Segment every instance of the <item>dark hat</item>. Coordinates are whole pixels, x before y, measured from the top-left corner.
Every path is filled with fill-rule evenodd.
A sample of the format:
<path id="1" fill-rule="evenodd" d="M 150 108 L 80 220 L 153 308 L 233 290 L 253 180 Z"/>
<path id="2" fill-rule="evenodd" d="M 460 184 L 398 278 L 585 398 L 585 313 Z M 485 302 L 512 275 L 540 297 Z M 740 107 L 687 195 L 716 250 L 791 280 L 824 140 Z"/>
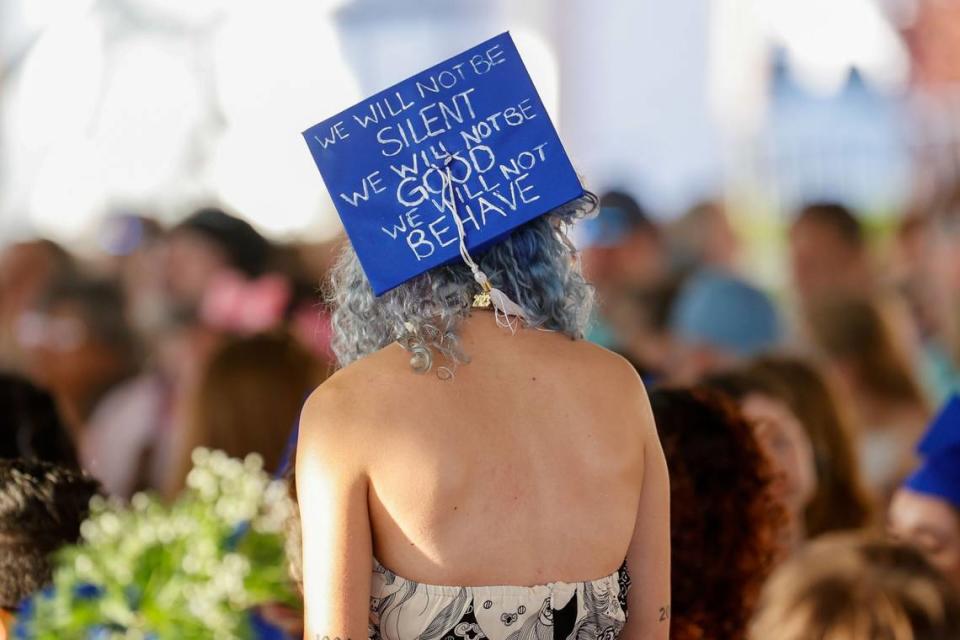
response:
<path id="1" fill-rule="evenodd" d="M 263 273 L 266 269 L 270 254 L 270 243 L 246 221 L 229 214 L 218 208 L 211 207 L 198 210 L 175 227 L 174 232 L 183 231 L 190 231 L 201 235 L 220 247 L 227 256 L 232 266 L 248 276 L 255 277 Z"/>

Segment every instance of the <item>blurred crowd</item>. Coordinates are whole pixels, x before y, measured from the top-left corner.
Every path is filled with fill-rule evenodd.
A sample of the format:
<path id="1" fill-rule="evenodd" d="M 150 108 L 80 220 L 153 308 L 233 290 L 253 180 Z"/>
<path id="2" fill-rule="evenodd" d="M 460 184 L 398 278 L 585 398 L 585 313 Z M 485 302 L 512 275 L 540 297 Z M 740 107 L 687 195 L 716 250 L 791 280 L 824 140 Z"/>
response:
<path id="1" fill-rule="evenodd" d="M 913 207 L 880 233 L 855 211 L 837 202 L 811 202 L 794 212 L 783 224 L 785 281 L 776 291 L 748 270 L 735 214 L 718 201 L 706 201 L 666 222 L 648 215 L 638 198 L 620 190 L 603 194 L 598 215 L 575 226 L 572 234 L 599 302 L 589 338 L 619 353 L 633 363 L 646 382 L 671 474 L 673 538 L 673 635 L 678 638 L 744 638 L 754 616 L 755 638 L 813 638 L 786 630 L 818 624 L 924 624 L 953 631 L 915 638 L 960 637 L 960 471 L 960 404 L 947 401 L 960 387 L 960 185 Z M 148 489 L 172 500 L 182 490 L 193 450 L 202 445 L 240 457 L 255 451 L 277 477 L 288 473 L 302 400 L 331 372 L 330 330 L 320 288 L 340 241 L 320 246 L 271 243 L 242 219 L 217 208 L 205 208 L 167 229 L 146 216 L 120 213 L 105 220 L 96 253 L 79 256 L 45 238 L 3 246 L 0 263 L 0 458 L 43 461 L 37 477 L 92 493 L 89 476 L 109 495 L 124 499 Z M 33 495 L 45 514 L 63 508 L 75 515 L 59 520 L 55 541 L 75 540 L 82 507 L 60 502 L 52 489 Z M 836 610 L 870 608 L 871 597 L 893 603 L 889 620 L 847 620 Z M 15 510 L 0 508 L 0 547 L 25 525 L 24 498 Z M 14 466 L 0 468 L 0 506 L 32 471 Z M 9 611 L 43 579 L 7 583 L 0 604 Z M 906 588 L 913 580 L 926 586 L 922 592 Z"/>
<path id="2" fill-rule="evenodd" d="M 604 194 L 598 216 L 574 231 L 587 276 L 596 285 L 600 304 L 591 338 L 629 358 L 646 381 L 671 473 L 674 638 L 744 638 L 753 616 L 755 638 L 960 638 L 954 590 L 960 586 L 960 400 L 949 400 L 960 388 L 960 193 L 954 184 L 901 214 L 884 230 L 841 202 L 809 202 L 792 213 L 782 226 L 784 283 L 774 291 L 762 288 L 771 279 L 748 270 L 736 218 L 720 201 L 701 203 L 669 222 L 659 223 L 627 192 Z M 927 613 L 948 625 L 930 624 L 922 634 L 914 621 L 894 623 L 877 613 L 880 600 Z M 915 578 L 906 574 L 922 569 L 940 582 L 916 578 L 932 594 L 944 588 L 944 601 L 906 602 Z"/>
<path id="3" fill-rule="evenodd" d="M 122 213 L 104 222 L 97 254 L 80 258 L 47 239 L 10 244 L 0 257 L 0 364 L 5 372 L 0 393 L 4 421 L 15 420 L 3 445 L 7 456 L 36 457 L 79 465 L 98 479 L 107 493 L 126 499 L 140 490 L 153 490 L 173 498 L 182 487 L 192 449 L 203 444 L 241 457 L 253 451 L 261 454 L 269 471 L 279 472 L 285 448 L 292 436 L 302 401 L 329 371 L 328 332 L 317 288 L 331 250 L 272 244 L 246 222 L 217 208 L 199 210 L 172 228 L 164 229 L 148 218 Z"/>

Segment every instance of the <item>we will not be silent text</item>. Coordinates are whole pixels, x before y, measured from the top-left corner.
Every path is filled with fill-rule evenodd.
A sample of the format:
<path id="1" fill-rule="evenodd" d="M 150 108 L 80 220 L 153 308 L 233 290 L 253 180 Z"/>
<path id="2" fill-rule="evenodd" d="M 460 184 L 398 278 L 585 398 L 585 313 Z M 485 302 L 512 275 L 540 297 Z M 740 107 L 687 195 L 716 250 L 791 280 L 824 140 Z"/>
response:
<path id="1" fill-rule="evenodd" d="M 456 243 L 459 239 L 451 215 L 458 215 L 468 231 L 483 229 L 496 215 L 505 218 L 520 207 L 540 199 L 532 174 L 551 157 L 553 150 L 547 141 L 536 141 L 499 158 L 496 148 L 496 137 L 547 115 L 538 112 L 539 102 L 533 95 L 484 113 L 478 113 L 478 99 L 474 78 L 496 73 L 510 54 L 498 43 L 480 53 L 404 85 L 404 89 L 381 95 L 313 137 L 322 152 L 351 144 L 351 132 L 375 130 L 376 150 L 370 154 L 370 169 L 355 186 L 333 195 L 348 207 L 359 209 L 378 200 L 387 199 L 387 205 L 396 210 L 396 221 L 382 226 L 381 231 L 393 241 L 404 241 L 418 261 L 429 258 L 439 249 Z M 483 91 L 495 91 L 495 83 L 487 83 Z"/>

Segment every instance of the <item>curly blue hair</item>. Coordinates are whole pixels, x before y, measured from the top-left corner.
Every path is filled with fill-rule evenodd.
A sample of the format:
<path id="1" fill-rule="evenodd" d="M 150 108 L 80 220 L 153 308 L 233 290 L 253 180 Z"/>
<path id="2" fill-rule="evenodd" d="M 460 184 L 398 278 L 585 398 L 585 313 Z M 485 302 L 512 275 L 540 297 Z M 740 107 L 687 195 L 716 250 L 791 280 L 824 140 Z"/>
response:
<path id="1" fill-rule="evenodd" d="M 473 298 L 480 291 L 469 268 L 459 261 L 435 268 L 378 297 L 374 295 L 353 248 L 348 243 L 332 270 L 327 300 L 332 307 L 333 349 L 341 368 L 396 341 L 419 357 L 411 358 L 414 371 L 426 372 L 433 366 L 433 351 L 441 353 L 452 365 L 469 361 L 458 345 L 457 328 L 470 311 Z M 594 194 L 586 191 L 583 196 L 525 224 L 478 256 L 477 262 L 493 284 L 523 308 L 530 327 L 561 332 L 574 338 L 583 337 L 592 309 L 594 292 L 581 273 L 577 252 L 567 235 L 569 225 L 596 212 L 598 200 Z"/>

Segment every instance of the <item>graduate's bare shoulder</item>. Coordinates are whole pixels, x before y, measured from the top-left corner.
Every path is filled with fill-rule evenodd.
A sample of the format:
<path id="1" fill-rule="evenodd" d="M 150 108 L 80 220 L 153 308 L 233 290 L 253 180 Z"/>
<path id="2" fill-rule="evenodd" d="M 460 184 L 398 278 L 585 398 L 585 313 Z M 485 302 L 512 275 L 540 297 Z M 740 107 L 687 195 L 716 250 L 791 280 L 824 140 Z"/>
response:
<path id="1" fill-rule="evenodd" d="M 646 389 L 635 367 L 625 357 L 587 340 L 571 341 L 566 352 L 558 355 L 572 363 L 572 369 L 576 387 L 591 394 L 597 404 L 619 416 L 623 424 L 636 426 L 638 421 L 642 425 L 639 431 L 645 438 L 655 433 Z"/>
<path id="2" fill-rule="evenodd" d="M 635 367 L 625 358 L 619 354 L 585 339 L 567 341 L 565 357 L 573 357 L 580 367 L 584 369 L 586 374 L 591 377 L 600 375 L 604 384 L 616 386 L 617 390 L 628 391 L 643 391 L 643 384 Z"/>
<path id="3" fill-rule="evenodd" d="M 381 386 L 395 382 L 401 372 L 409 372 L 410 355 L 397 342 L 363 357 L 334 372 L 316 391 L 322 394 L 350 395 L 355 394 L 369 394 L 371 385 Z"/>
<path id="4" fill-rule="evenodd" d="M 399 383 L 399 375 L 405 372 L 409 374 L 409 355 L 398 345 L 392 345 L 359 360 L 337 371 L 311 393 L 304 406 L 301 416 L 301 431 L 326 440 L 337 440 L 341 447 L 363 446 L 367 444 L 375 444 L 377 434 L 375 429 L 365 429 L 370 425 L 381 424 L 385 417 L 384 412 L 388 403 L 378 402 L 378 398 L 388 397 Z"/>

